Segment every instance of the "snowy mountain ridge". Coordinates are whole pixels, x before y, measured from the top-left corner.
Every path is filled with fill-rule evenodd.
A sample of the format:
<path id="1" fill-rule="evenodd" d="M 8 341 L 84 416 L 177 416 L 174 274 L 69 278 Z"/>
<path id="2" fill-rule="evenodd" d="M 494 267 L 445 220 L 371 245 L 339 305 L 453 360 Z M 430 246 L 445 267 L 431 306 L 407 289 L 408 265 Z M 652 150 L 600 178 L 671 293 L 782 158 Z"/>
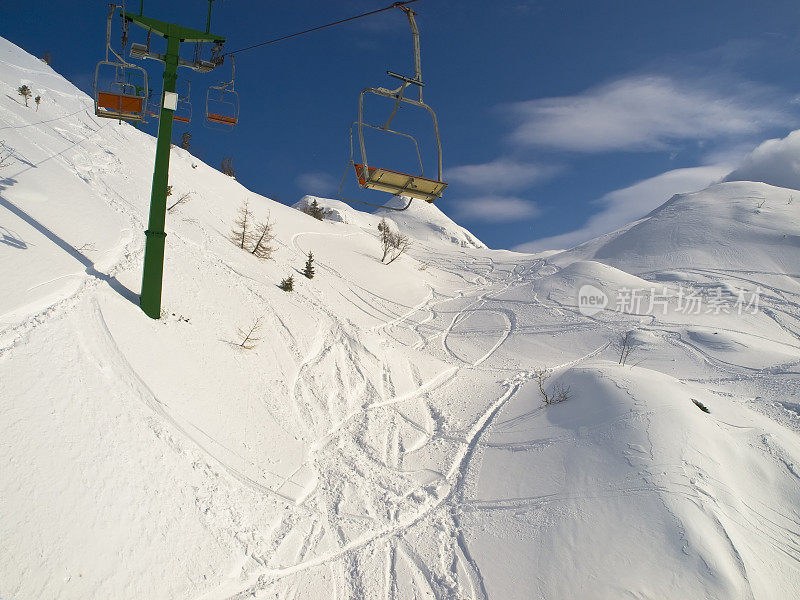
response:
<path id="1" fill-rule="evenodd" d="M 392 265 L 381 265 L 374 216 L 325 199 L 338 218 L 324 222 L 256 194 L 182 150 L 173 148 L 170 176 L 174 197 L 190 196 L 168 213 L 163 318 L 152 322 L 136 306 L 155 140 L 128 125 L 94 118 L 88 96 L 14 45 L 0 38 L 0 137 L 14 153 L 0 174 L 0 479 L 0 598 L 459 598 L 792 598 L 800 592 L 800 476 L 800 288 L 796 271 L 799 209 L 788 190 L 752 183 L 728 183 L 676 198 L 627 228 L 547 258 L 489 249 L 431 205 L 389 216 L 416 243 Z M 271 260 L 260 260 L 230 241 L 230 230 L 245 200 L 258 220 L 271 219 L 276 236 Z M 579 291 L 588 285 L 606 296 L 607 307 L 588 312 Z M 16 100 L 22 82 L 43 95 L 38 112 Z M 310 250 L 317 259 L 313 280 L 299 273 Z M 633 347 L 624 366 L 618 340 L 627 333 Z M 699 312 L 682 305 L 689 291 L 698 292 Z M 567 400 L 546 405 L 540 388 L 551 397 L 560 387 Z M 252 350 L 240 345 L 251 326 L 257 325 Z M 284 293 L 276 284 L 293 274 L 295 291 Z M 759 302 L 735 310 L 738 295 Z"/>

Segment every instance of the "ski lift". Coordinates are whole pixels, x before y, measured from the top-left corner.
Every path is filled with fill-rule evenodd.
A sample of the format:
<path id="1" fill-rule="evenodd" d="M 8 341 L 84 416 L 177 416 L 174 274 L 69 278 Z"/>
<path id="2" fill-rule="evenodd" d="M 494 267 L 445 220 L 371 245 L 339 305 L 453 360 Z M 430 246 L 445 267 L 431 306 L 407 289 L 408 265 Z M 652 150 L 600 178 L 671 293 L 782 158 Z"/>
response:
<path id="1" fill-rule="evenodd" d="M 381 87 L 363 89 L 359 96 L 358 105 L 358 118 L 350 127 L 350 157 L 339 188 L 339 200 L 399 211 L 406 210 L 414 199 L 420 199 L 430 203 L 441 197 L 447 185 L 442 179 L 442 152 L 437 117 L 432 108 L 423 101 L 419 33 L 414 17 L 416 13 L 406 6 L 398 6 L 406 13 L 412 32 L 414 60 L 414 77 L 410 78 L 387 70 L 388 75 L 400 80 L 401 84 L 397 89 L 391 90 Z M 364 133 L 365 128 L 376 130 L 397 135 L 411 140 L 415 148 L 419 164 L 419 174 L 417 175 L 381 167 L 373 167 L 368 164 Z M 424 176 L 423 164 L 417 140 L 409 134 L 393 130 L 389 128 L 402 103 L 426 109 L 431 116 L 437 149 L 437 179 L 432 179 Z M 402 209 L 366 202 L 344 198 L 342 194 L 342 187 L 352 164 L 360 188 L 387 192 L 395 196 L 403 196 L 410 199 Z M 364 122 L 364 98 L 366 94 L 373 94 L 395 100 L 394 107 L 385 123 L 379 126 Z M 354 150 L 353 135 L 353 128 L 356 129 L 359 143 L 360 161 L 356 162 Z M 406 97 L 406 90 L 411 86 L 416 86 L 418 91 L 417 99 Z"/>
<path id="2" fill-rule="evenodd" d="M 239 116 L 239 99 L 238 94 L 235 90 L 235 64 L 233 55 L 228 55 L 231 61 L 232 69 L 232 79 L 228 82 L 221 82 L 216 86 L 209 86 L 206 98 L 206 125 L 213 129 L 222 129 L 227 130 L 237 125 Z"/>
<path id="3" fill-rule="evenodd" d="M 129 63 L 123 58 L 127 41 L 127 23 L 123 23 L 123 51 L 121 56 L 111 47 L 111 31 L 113 15 L 117 7 L 112 4 L 107 21 L 106 51 L 105 60 L 100 61 L 96 67 L 94 81 L 94 104 L 96 116 L 136 122 L 143 122 L 147 113 L 148 82 L 145 68 Z M 110 54 L 117 59 L 110 61 Z"/>

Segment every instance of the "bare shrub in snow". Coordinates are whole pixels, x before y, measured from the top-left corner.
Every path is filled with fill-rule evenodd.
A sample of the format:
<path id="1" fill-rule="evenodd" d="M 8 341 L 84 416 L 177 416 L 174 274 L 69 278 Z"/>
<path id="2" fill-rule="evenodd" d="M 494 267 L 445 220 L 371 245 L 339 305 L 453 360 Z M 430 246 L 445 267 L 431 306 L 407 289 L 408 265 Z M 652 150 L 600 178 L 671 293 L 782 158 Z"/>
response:
<path id="1" fill-rule="evenodd" d="M 190 191 L 183 194 L 177 201 L 167 208 L 167 211 L 170 211 L 177 207 L 183 203 L 191 199 L 191 194 L 194 193 Z"/>
<path id="2" fill-rule="evenodd" d="M 571 387 L 559 382 L 553 385 L 549 391 L 545 387 L 546 381 L 550 378 L 550 373 L 545 369 L 540 369 L 534 372 L 536 378 L 540 393 L 546 405 L 556 404 L 570 399 L 571 395 Z"/>
<path id="3" fill-rule="evenodd" d="M 179 145 L 182 149 L 186 150 L 190 150 L 191 144 L 192 134 L 188 132 L 184 132 L 181 137 L 181 140 Z"/>
<path id="4" fill-rule="evenodd" d="M 409 249 L 411 245 L 410 240 L 406 235 L 393 231 L 385 218 L 382 218 L 378 225 L 379 236 L 382 252 L 381 263 L 390 264 Z"/>
<path id="5" fill-rule="evenodd" d="M 52 61 L 52 56 L 50 52 L 46 51 L 41 59 L 45 64 L 50 65 Z"/>
<path id="6" fill-rule="evenodd" d="M 636 349 L 638 345 L 633 336 L 634 331 L 628 331 L 619 335 L 618 346 L 620 351 L 620 355 L 618 364 L 625 366 L 626 363 L 632 351 Z"/>
<path id="7" fill-rule="evenodd" d="M 239 210 L 239 216 L 235 222 L 235 226 L 232 230 L 232 241 L 238 245 L 241 249 L 245 249 L 251 241 L 253 234 L 252 230 L 254 226 L 253 221 L 254 220 L 252 212 L 249 208 L 249 201 L 245 201 Z"/>
<path id="8" fill-rule="evenodd" d="M 391 237 L 392 233 L 387 221 L 383 217 L 377 227 L 379 234 L 379 238 L 381 245 L 382 253 L 381 263 L 385 260 L 391 248 Z"/>
<path id="9" fill-rule="evenodd" d="M 250 253 L 263 260 L 269 260 L 275 248 L 269 244 L 275 237 L 273 230 L 273 224 L 269 219 L 269 214 L 267 219 L 256 227 L 253 237 L 254 243 Z"/>
<path id="10" fill-rule="evenodd" d="M 398 232 L 393 235 L 392 249 L 389 260 L 386 263 L 387 265 L 392 263 L 409 249 L 411 245 L 409 237 Z"/>
<path id="11" fill-rule="evenodd" d="M 255 337 L 260 329 L 262 317 L 257 317 L 248 328 L 241 328 L 237 329 L 237 333 L 242 340 L 238 347 L 249 350 L 254 348 L 260 340 L 260 338 Z"/>

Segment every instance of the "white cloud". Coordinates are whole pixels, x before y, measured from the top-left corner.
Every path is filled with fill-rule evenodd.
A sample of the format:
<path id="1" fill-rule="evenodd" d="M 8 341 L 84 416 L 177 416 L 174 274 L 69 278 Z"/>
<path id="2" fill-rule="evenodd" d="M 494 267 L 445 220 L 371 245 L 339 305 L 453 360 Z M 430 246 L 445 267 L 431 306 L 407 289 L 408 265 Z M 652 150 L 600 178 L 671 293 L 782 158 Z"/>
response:
<path id="1" fill-rule="evenodd" d="M 788 123 L 790 116 L 764 102 L 765 89 L 741 82 L 725 85 L 725 90 L 714 90 L 705 83 L 681 82 L 666 76 L 636 76 L 622 79 L 590 89 L 579 95 L 539 99 L 515 103 L 504 107 L 518 123 L 511 135 L 512 142 L 526 146 L 541 146 L 570 151 L 591 152 L 664 149 L 679 140 L 707 140 L 739 135 L 754 134 L 770 126 Z M 733 86 L 737 92 L 727 92 Z"/>
<path id="2" fill-rule="evenodd" d="M 455 210 L 459 219 L 479 219 L 485 222 L 497 223 L 514 221 L 519 219 L 536 217 L 541 212 L 536 203 L 525 199 L 513 196 L 499 196 L 490 195 L 481 197 L 462 199 L 456 201 Z"/>
<path id="3" fill-rule="evenodd" d="M 784 138 L 767 140 L 754 149 L 744 160 L 741 166 L 726 176 L 725 181 L 757 181 L 780 187 L 795 189 L 800 189 L 800 130 L 795 130 Z"/>
<path id="4" fill-rule="evenodd" d="M 339 182 L 332 176 L 323 172 L 310 172 L 299 175 L 296 180 L 298 186 L 305 194 L 320 195 L 324 195 L 334 193 L 338 188 Z"/>
<path id="5" fill-rule="evenodd" d="M 506 191 L 522 189 L 535 183 L 539 183 L 552 177 L 562 170 L 561 167 L 536 163 L 523 163 L 507 158 L 500 158 L 488 163 L 458 166 L 448 169 L 445 175 L 446 180 L 488 190 L 497 190 Z"/>
<path id="6" fill-rule="evenodd" d="M 591 217 L 582 228 L 562 234 L 539 239 L 517 246 L 516 250 L 530 252 L 552 249 L 563 249 L 570 248 L 603 234 L 613 231 L 626 224 L 642 217 L 665 202 L 675 194 L 700 190 L 721 179 L 731 168 L 730 164 L 718 164 L 712 165 L 672 170 L 604 195 L 592 203 L 602 205 L 602 209 Z"/>

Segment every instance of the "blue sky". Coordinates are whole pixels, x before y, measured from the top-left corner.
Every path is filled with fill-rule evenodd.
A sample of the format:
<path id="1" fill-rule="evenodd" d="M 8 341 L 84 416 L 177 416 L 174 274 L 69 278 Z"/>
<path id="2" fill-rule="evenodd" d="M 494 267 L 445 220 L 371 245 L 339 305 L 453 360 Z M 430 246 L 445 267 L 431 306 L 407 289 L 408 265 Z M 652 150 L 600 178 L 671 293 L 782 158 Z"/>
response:
<path id="1" fill-rule="evenodd" d="M 422 66 L 426 100 L 438 112 L 444 149 L 445 179 L 451 183 L 439 207 L 492 247 L 535 249 L 571 246 L 645 214 L 676 193 L 701 188 L 735 168 L 745 154 L 764 139 L 786 135 L 800 120 L 800 5 L 790 1 L 611 1 L 603 2 L 498 0 L 494 2 L 423 0 L 414 5 L 422 35 Z M 403 13 L 395 11 L 237 55 L 237 83 L 241 104 L 240 126 L 228 134 L 208 130 L 196 119 L 190 126 L 175 125 L 174 138 L 187 129 L 193 136 L 193 151 L 212 166 L 232 154 L 239 181 L 251 189 L 291 205 L 305 193 L 334 195 L 348 158 L 348 128 L 355 116 L 358 92 L 366 86 L 390 86 L 385 69 L 411 74 L 410 34 Z M 28 0 L 4 0 L 0 6 L 0 34 L 38 56 L 50 50 L 55 68 L 87 92 L 104 44 L 107 2 L 52 0 L 35 10 Z M 387 0 L 296 1 L 288 3 L 225 0 L 214 5 L 213 31 L 227 36 L 230 50 L 389 4 Z M 199 28 L 205 24 L 204 0 L 145 1 L 145 14 Z M 412 168 L 407 148 L 373 136 L 374 163 L 401 170 Z M 404 109 L 396 123 L 420 134 L 427 174 L 433 171 L 434 154 L 427 120 Z M 195 117 L 202 114 L 206 87 L 228 74 L 201 75 L 183 69 L 180 76 L 191 79 Z M 160 91 L 160 65 L 148 60 L 153 86 Z M 370 105 L 368 113 L 378 119 L 387 106 Z M 347 189 L 355 198 L 352 178 Z"/>

